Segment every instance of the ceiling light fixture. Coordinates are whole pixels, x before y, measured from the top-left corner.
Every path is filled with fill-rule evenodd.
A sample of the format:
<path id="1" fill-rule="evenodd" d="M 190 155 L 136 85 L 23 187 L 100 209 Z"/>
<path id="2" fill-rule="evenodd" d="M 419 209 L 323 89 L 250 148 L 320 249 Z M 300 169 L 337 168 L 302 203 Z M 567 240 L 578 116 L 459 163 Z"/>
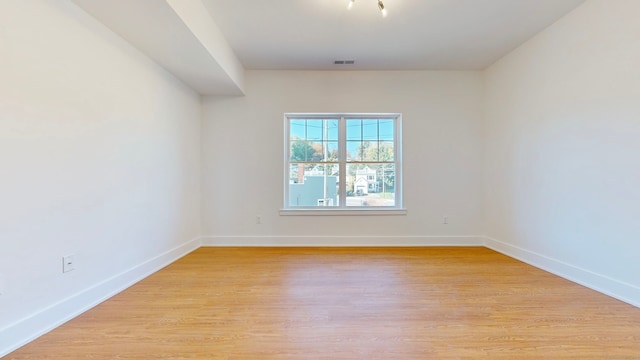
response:
<path id="1" fill-rule="evenodd" d="M 382 1 L 383 0 L 378 0 L 378 7 L 381 12 L 383 17 L 386 17 L 387 15 L 387 10 L 386 10 Z"/>
<path id="2" fill-rule="evenodd" d="M 380 11 L 383 17 L 386 17 L 387 15 L 387 11 L 384 4 L 382 0 L 377 0 L 378 8 Z M 347 7 L 349 10 L 352 8 L 355 2 L 355 0 L 349 0 Z"/>

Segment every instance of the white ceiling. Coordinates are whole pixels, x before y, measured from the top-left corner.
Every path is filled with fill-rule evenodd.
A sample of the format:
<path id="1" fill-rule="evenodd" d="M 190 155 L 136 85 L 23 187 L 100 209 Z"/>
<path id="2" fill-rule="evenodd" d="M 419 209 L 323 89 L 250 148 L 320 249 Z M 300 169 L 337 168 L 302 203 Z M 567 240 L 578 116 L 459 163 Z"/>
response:
<path id="1" fill-rule="evenodd" d="M 184 82 L 198 92 L 205 95 L 243 95 L 243 77 L 244 69 L 218 28 L 209 15 L 203 4 L 198 1 L 176 0 L 72 0 L 75 4 L 94 17 Z"/>
<path id="2" fill-rule="evenodd" d="M 290 69 L 313 70 L 339 69 L 368 70 L 472 70 L 485 68 L 581 4 L 585 0 L 383 0 L 390 15 L 382 19 L 375 0 L 357 0 L 351 10 L 347 10 L 348 0 L 201 0 L 245 68 L 250 69 Z M 356 65 L 333 65 L 335 59 L 355 59 Z"/>
<path id="3" fill-rule="evenodd" d="M 347 11 L 348 0 L 71 0 L 76 4 L 202 95 L 240 95 L 244 93 L 244 69 L 306 70 L 482 70 L 581 4 L 585 0 L 384 0 L 390 16 L 383 18 L 377 8 L 377 0 L 357 0 L 353 8 Z M 334 65 L 334 60 L 355 60 L 356 65 Z"/>

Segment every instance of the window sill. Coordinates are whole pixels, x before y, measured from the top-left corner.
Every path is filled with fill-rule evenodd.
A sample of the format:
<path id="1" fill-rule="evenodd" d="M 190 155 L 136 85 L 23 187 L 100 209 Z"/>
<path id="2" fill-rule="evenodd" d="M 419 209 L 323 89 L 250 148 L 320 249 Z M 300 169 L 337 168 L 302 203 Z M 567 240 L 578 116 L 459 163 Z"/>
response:
<path id="1" fill-rule="evenodd" d="M 282 209 L 278 212 L 280 216 L 369 216 L 392 215 L 407 215 L 407 209 L 381 209 L 377 208 L 375 209 L 328 209 L 324 210 L 312 209 Z"/>

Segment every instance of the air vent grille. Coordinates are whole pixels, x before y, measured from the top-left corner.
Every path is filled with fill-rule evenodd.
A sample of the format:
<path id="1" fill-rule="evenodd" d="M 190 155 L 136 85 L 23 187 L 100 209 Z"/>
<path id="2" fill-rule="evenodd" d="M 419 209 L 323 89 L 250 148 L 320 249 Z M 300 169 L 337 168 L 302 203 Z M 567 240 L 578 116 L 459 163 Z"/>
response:
<path id="1" fill-rule="evenodd" d="M 355 60 L 335 60 L 334 63 L 336 65 L 353 65 L 355 64 Z"/>

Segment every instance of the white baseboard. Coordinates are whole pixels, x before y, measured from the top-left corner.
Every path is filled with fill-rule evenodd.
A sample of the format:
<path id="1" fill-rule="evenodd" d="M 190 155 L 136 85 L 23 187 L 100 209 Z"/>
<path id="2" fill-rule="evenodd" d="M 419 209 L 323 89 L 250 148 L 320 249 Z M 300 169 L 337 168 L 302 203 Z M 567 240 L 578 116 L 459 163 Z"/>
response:
<path id="1" fill-rule="evenodd" d="M 414 246 L 484 246 L 483 236 L 209 236 L 202 238 L 202 246 L 214 247 L 218 246 L 222 247 L 239 246 L 272 247 L 391 247 Z"/>
<path id="2" fill-rule="evenodd" d="M 200 247 L 200 238 L 196 238 L 187 242 L 123 272 L 94 285 L 47 307 L 0 330 L 0 358 L 83 313 L 122 291 L 194 250 Z"/>
<path id="3" fill-rule="evenodd" d="M 549 272 L 581 285 L 612 297 L 640 308 L 640 288 L 636 286 L 566 263 L 556 259 L 503 242 L 489 237 L 485 237 L 484 246 L 508 256 L 517 259 L 533 266 Z"/>

